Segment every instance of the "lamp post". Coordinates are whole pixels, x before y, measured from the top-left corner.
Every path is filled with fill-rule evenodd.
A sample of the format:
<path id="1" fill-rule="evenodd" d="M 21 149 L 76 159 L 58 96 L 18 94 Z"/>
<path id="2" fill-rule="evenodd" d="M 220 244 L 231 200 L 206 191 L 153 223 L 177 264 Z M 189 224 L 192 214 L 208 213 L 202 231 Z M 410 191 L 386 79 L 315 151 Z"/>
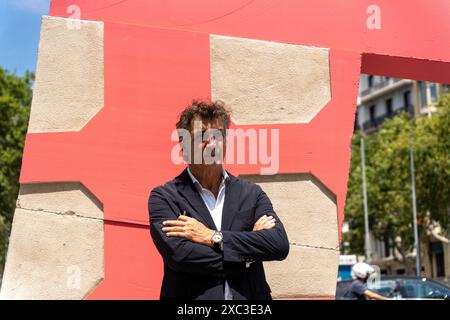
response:
<path id="1" fill-rule="evenodd" d="M 420 245 L 418 233 L 417 218 L 417 211 L 416 196 L 415 181 L 414 158 L 414 152 L 412 140 L 410 138 L 410 161 L 411 181 L 412 201 L 413 217 L 414 239 L 415 243 L 416 255 L 416 275 L 420 277 L 421 269 Z"/>
<path id="2" fill-rule="evenodd" d="M 369 229 L 368 212 L 368 207 L 367 194 L 366 183 L 365 160 L 365 152 L 364 137 L 362 136 L 360 140 L 361 163 L 362 165 L 362 182 L 364 209 L 364 213 L 365 235 L 365 247 L 366 261 L 368 262 L 371 260 L 370 247 Z"/>

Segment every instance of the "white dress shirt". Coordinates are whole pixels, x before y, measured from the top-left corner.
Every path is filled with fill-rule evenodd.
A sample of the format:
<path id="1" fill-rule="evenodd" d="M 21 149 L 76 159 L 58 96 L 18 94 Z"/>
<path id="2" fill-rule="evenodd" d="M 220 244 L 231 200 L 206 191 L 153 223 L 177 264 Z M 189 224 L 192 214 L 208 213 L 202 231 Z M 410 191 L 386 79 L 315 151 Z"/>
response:
<path id="1" fill-rule="evenodd" d="M 217 200 L 214 195 L 210 190 L 203 188 L 199 181 L 194 177 L 188 167 L 187 169 L 188 173 L 201 196 L 205 204 L 208 209 L 218 231 L 222 230 L 221 229 L 223 207 L 225 198 L 225 192 L 226 186 L 225 182 L 229 179 L 227 172 L 223 169 L 223 177 L 219 189 Z M 224 290 L 225 300 L 231 300 L 233 299 L 231 290 L 227 281 L 225 281 L 225 288 Z"/>

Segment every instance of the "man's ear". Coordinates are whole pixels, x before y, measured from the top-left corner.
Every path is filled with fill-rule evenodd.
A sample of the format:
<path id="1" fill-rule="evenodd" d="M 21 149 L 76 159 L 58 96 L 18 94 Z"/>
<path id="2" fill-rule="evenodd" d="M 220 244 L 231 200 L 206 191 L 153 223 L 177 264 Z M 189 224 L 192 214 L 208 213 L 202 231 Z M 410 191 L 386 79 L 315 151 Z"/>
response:
<path id="1" fill-rule="evenodd" d="M 182 156 L 184 161 L 189 164 L 190 164 L 190 150 L 191 148 L 190 143 L 189 141 L 189 146 L 185 147 L 186 141 L 180 141 L 180 148 L 182 152 Z"/>
<path id="2" fill-rule="evenodd" d="M 183 156 L 183 160 L 187 162 L 188 163 L 190 163 L 191 137 L 191 135 L 189 131 L 185 129 L 178 129 L 179 141 L 181 151 L 182 149 Z"/>

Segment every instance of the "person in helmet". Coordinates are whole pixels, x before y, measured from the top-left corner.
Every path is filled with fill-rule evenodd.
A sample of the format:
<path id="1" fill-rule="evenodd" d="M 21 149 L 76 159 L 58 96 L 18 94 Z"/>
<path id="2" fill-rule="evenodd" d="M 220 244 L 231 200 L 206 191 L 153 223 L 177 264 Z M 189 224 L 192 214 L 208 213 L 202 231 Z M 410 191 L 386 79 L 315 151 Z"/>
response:
<path id="1" fill-rule="evenodd" d="M 355 280 L 351 284 L 349 289 L 348 298 L 356 300 L 365 300 L 369 299 L 376 300 L 391 300 L 387 298 L 369 290 L 368 291 L 367 285 L 367 281 L 370 275 L 376 271 L 369 265 L 365 263 L 360 262 L 355 264 L 352 269 L 352 275 Z"/>

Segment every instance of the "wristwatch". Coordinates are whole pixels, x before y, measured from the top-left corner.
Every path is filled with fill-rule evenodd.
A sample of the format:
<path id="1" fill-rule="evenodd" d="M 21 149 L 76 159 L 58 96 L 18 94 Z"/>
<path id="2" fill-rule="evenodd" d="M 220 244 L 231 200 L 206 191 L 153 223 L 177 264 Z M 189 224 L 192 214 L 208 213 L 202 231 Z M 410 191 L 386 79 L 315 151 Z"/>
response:
<path id="1" fill-rule="evenodd" d="M 212 236 L 211 239 L 212 244 L 213 242 L 214 247 L 216 247 L 220 248 L 221 251 L 223 251 L 223 234 L 219 231 L 216 230 Z"/>

